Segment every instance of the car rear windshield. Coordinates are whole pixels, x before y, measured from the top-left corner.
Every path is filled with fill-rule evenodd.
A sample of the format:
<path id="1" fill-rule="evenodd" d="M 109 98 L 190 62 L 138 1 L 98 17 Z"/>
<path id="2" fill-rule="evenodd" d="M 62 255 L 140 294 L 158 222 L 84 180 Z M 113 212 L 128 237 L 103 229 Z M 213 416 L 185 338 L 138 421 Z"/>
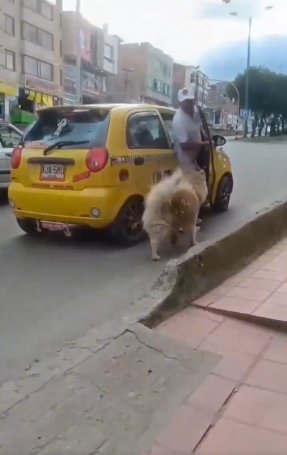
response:
<path id="1" fill-rule="evenodd" d="M 109 109 L 76 109 L 72 110 L 50 109 L 39 112 L 39 118 L 26 133 L 23 138 L 23 144 L 25 147 L 44 148 L 48 147 L 59 141 L 77 142 L 84 141 L 83 145 L 68 145 L 69 149 L 74 148 L 88 149 L 92 147 L 101 147 L 105 145 L 109 124 Z"/>

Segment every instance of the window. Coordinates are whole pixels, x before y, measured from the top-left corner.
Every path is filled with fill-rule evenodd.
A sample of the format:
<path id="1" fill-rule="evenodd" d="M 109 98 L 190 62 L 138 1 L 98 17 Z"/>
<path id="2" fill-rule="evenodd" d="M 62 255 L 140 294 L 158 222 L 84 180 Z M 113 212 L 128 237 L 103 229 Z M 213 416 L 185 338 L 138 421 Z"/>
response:
<path id="1" fill-rule="evenodd" d="M 110 45 L 106 43 L 105 42 L 104 49 L 104 58 L 112 61 L 113 59 L 113 47 Z"/>
<path id="2" fill-rule="evenodd" d="M 44 30 L 38 28 L 33 25 L 26 22 L 22 22 L 22 39 L 29 41 L 35 44 L 50 50 L 53 50 L 53 35 L 50 33 Z"/>
<path id="3" fill-rule="evenodd" d="M 16 69 L 16 64 L 15 53 L 11 51 L 7 50 L 5 50 L 5 65 L 6 69 L 13 71 L 17 70 Z"/>
<path id="4" fill-rule="evenodd" d="M 3 148 L 12 148 L 16 147 L 19 143 L 20 141 L 22 136 L 16 131 L 12 128 L 7 125 L 1 125 L 0 123 L 0 146 L 1 144 Z"/>
<path id="5" fill-rule="evenodd" d="M 38 75 L 37 60 L 28 56 L 24 56 L 23 72 L 30 75 L 35 76 L 37 77 Z"/>
<path id="6" fill-rule="evenodd" d="M 37 12 L 43 16 L 51 20 L 53 19 L 53 5 L 43 0 L 22 0 L 22 5 L 27 8 L 28 8 Z"/>
<path id="7" fill-rule="evenodd" d="M 50 50 L 53 50 L 53 36 L 52 34 L 41 29 L 38 29 L 37 32 L 37 43 L 38 45 Z"/>
<path id="8" fill-rule="evenodd" d="M 196 77 L 195 73 L 191 73 L 190 76 L 190 83 L 194 83 L 196 81 Z"/>
<path id="9" fill-rule="evenodd" d="M 171 95 L 170 94 L 170 86 L 167 84 L 163 84 L 163 94 L 167 96 Z"/>
<path id="10" fill-rule="evenodd" d="M 162 73 L 163 67 L 163 63 L 160 58 L 156 57 L 154 59 L 153 69 L 154 67 L 154 73 L 158 75 L 161 73 Z"/>
<path id="11" fill-rule="evenodd" d="M 148 88 L 151 88 L 152 90 L 153 86 L 153 79 L 150 77 L 148 77 L 147 84 L 148 84 Z"/>
<path id="12" fill-rule="evenodd" d="M 43 79 L 51 81 L 53 80 L 53 66 L 45 62 L 38 61 L 38 70 L 39 76 L 42 80 Z"/>
<path id="13" fill-rule="evenodd" d="M 174 115 L 174 113 L 167 113 L 163 112 L 162 114 L 161 112 L 161 117 L 164 124 L 166 130 L 170 139 L 171 143 L 173 142 L 172 127 L 172 123 Z"/>
<path id="14" fill-rule="evenodd" d="M 37 44 L 37 29 L 35 26 L 25 22 L 23 22 L 22 25 L 22 39 L 26 40 L 35 44 Z"/>
<path id="15" fill-rule="evenodd" d="M 59 137 L 55 135 L 59 121 L 64 119 L 67 121 L 60 134 L 60 139 L 71 141 L 76 141 L 83 140 L 88 142 L 81 145 L 81 149 L 89 149 L 93 147 L 102 147 L 105 145 L 109 124 L 110 117 L 108 109 L 88 109 L 79 111 L 75 110 L 69 110 L 53 109 L 45 111 L 39 112 L 39 118 L 32 127 L 24 136 L 24 144 L 40 141 L 46 142 L 50 145 L 59 140 Z M 79 149 L 79 145 L 70 145 L 68 148 Z"/>
<path id="16" fill-rule="evenodd" d="M 23 56 L 23 72 L 30 75 L 43 79 L 51 81 L 53 80 L 53 66 L 50 64 L 46 62 L 41 61 L 28 56 Z"/>
<path id="17" fill-rule="evenodd" d="M 14 36 L 15 36 L 15 23 L 14 18 L 8 15 L 5 15 L 4 18 L 4 31 L 7 35 Z"/>
<path id="18" fill-rule="evenodd" d="M 135 114 L 130 117 L 128 122 L 127 133 L 127 143 L 129 148 L 162 149 L 166 149 L 170 148 L 166 133 L 158 116 L 153 114 Z"/>
<path id="19" fill-rule="evenodd" d="M 41 1 L 40 6 L 40 14 L 47 18 L 51 20 L 53 19 L 53 9 L 52 5 L 44 1 Z"/>

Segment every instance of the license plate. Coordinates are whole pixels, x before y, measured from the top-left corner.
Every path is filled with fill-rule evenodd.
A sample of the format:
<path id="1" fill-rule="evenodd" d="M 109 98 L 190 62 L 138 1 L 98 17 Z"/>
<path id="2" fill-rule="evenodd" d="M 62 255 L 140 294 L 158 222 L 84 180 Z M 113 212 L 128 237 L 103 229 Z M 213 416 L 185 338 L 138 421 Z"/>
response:
<path id="1" fill-rule="evenodd" d="M 43 229 L 47 229 L 47 230 L 56 232 L 57 231 L 64 231 L 67 229 L 67 225 L 62 223 L 51 222 L 47 222 L 41 221 L 41 226 Z"/>
<path id="2" fill-rule="evenodd" d="M 56 164 L 42 164 L 41 167 L 40 179 L 42 180 L 55 181 L 63 181 L 65 178 L 65 167 L 64 165 Z"/>

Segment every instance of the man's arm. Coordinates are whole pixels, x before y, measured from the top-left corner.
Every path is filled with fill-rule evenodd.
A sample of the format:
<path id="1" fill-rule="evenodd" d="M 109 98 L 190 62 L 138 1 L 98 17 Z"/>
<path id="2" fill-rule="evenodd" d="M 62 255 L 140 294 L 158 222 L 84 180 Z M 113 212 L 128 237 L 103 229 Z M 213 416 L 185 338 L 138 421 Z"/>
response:
<path id="1" fill-rule="evenodd" d="M 173 137 L 177 139 L 177 140 L 180 144 L 181 148 L 184 152 L 194 152 L 198 151 L 201 146 L 208 144 L 208 141 L 204 142 L 200 141 L 192 141 L 192 142 L 188 140 L 188 136 L 185 128 L 183 124 L 178 122 L 172 125 L 173 132 Z"/>
<path id="2" fill-rule="evenodd" d="M 193 141 L 194 142 L 188 142 L 180 143 L 180 145 L 183 151 L 187 152 L 191 152 L 199 150 L 200 147 L 204 146 L 209 145 L 209 141 L 201 141 L 197 142 Z"/>

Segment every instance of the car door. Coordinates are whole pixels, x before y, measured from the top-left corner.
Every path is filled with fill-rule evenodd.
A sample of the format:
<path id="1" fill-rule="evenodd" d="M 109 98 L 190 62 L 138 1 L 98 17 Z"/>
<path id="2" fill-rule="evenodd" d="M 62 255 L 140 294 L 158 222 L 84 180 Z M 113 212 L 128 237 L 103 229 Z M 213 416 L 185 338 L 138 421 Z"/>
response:
<path id="1" fill-rule="evenodd" d="M 214 150 L 213 143 L 206 117 L 202 109 L 198 106 L 198 110 L 200 117 L 204 134 L 204 140 L 209 140 L 209 145 L 203 150 L 199 159 L 199 165 L 205 170 L 207 178 L 209 192 L 214 184 L 215 178 L 213 162 L 213 158 Z"/>
<path id="2" fill-rule="evenodd" d="M 135 164 L 134 169 L 134 176 L 135 182 L 141 193 L 146 193 L 152 185 L 160 181 L 163 176 L 171 173 L 174 167 L 174 156 L 171 144 L 164 127 L 159 113 L 156 111 L 145 112 L 141 111 L 130 114 L 127 121 L 127 144 L 130 154 L 133 159 Z"/>
<path id="3" fill-rule="evenodd" d="M 8 186 L 10 179 L 10 158 L 14 147 L 16 147 L 21 139 L 22 135 L 20 132 L 11 125 L 7 124 L 0 124 L 0 145 L 1 149 L 0 156 L 0 173 L 2 177 L 2 184 L 6 183 Z"/>
<path id="4" fill-rule="evenodd" d="M 10 173 L 9 168 L 7 165 L 7 161 L 4 149 L 0 142 L 0 189 L 4 187 L 8 186 L 9 176 Z"/>

